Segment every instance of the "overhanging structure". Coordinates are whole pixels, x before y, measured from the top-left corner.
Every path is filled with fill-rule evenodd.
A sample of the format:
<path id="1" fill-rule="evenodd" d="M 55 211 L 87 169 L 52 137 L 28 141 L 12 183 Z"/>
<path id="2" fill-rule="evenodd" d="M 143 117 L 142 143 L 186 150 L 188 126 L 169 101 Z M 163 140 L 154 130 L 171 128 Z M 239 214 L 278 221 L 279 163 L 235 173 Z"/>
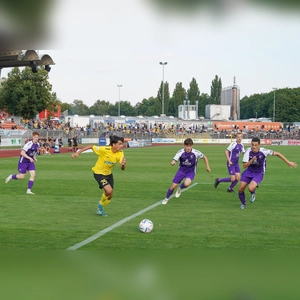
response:
<path id="1" fill-rule="evenodd" d="M 40 56 L 38 54 L 35 50 L 26 50 L 24 53 L 23 50 L 0 50 L 0 76 L 1 74 L 1 69 L 3 68 L 24 67 L 28 66 L 32 68 L 32 71 L 36 73 L 38 70 L 38 66 L 44 66 L 45 70 L 49 72 L 51 69 L 50 65 L 55 65 L 55 64 L 52 58 L 47 54 Z"/>

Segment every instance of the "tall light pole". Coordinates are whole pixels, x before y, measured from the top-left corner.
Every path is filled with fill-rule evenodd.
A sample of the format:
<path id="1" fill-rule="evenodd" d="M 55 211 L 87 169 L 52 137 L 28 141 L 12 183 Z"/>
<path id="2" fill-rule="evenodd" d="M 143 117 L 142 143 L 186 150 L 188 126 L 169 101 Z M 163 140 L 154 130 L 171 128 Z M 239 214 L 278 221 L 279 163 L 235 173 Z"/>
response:
<path id="1" fill-rule="evenodd" d="M 166 62 L 161 62 L 158 64 L 162 65 L 163 69 L 162 67 L 163 72 L 162 75 L 163 73 L 162 80 L 162 115 L 164 115 L 164 66 L 168 63 Z"/>
<path id="2" fill-rule="evenodd" d="M 117 85 L 117 86 L 119 89 L 119 95 L 118 108 L 118 115 L 120 118 L 120 87 L 121 89 L 122 85 Z"/>
<path id="3" fill-rule="evenodd" d="M 275 88 L 273 87 L 274 92 L 274 96 L 273 109 L 273 122 L 275 122 L 275 108 L 276 96 L 275 96 L 277 88 Z"/>

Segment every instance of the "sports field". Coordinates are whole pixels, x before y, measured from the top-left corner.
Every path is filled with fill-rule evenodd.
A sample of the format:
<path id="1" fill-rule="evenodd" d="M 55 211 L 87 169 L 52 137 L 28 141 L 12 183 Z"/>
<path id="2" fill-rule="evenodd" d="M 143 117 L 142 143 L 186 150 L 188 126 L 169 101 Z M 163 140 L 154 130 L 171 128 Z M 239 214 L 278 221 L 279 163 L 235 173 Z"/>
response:
<path id="1" fill-rule="evenodd" d="M 63 250 L 67 249 L 94 250 L 171 249 L 186 250 L 235 250 L 245 249 L 249 250 L 300 249 L 299 237 L 300 229 L 299 177 L 300 167 L 291 170 L 279 157 L 267 157 L 267 171 L 263 183 L 259 186 L 255 203 L 249 203 L 249 191 L 245 192 L 248 206 L 246 210 L 239 210 L 240 204 L 237 193 L 226 193 L 228 183 L 221 183 L 216 190 L 213 186 L 215 177 L 227 177 L 224 152 L 227 146 L 213 146 L 193 145 L 208 157 L 212 172 L 206 173 L 204 161 L 199 161 L 197 173 L 193 186 L 182 193 L 180 198 L 171 198 L 167 206 L 159 203 L 163 200 L 178 166 L 171 167 L 170 162 L 182 145 L 172 146 L 124 149 L 127 165 L 126 171 L 121 171 L 118 164 L 114 169 L 115 186 L 114 197 L 105 210 L 109 217 L 101 217 L 96 214 L 97 203 L 102 193 L 93 177 L 91 169 L 98 157 L 92 153 L 81 154 L 77 159 L 71 159 L 71 154 L 56 154 L 48 156 L 38 156 L 36 179 L 33 189 L 34 195 L 25 195 L 29 173 L 23 181 L 12 180 L 7 184 L 3 183 L 6 177 L 17 172 L 17 157 L 0 159 L 1 165 L 0 178 L 2 178 L 0 204 L 0 250 Z M 279 151 L 292 161 L 299 163 L 299 147 L 272 146 L 267 148 Z M 151 219 L 155 227 L 150 234 L 140 233 L 138 226 L 140 221 L 145 218 Z"/>

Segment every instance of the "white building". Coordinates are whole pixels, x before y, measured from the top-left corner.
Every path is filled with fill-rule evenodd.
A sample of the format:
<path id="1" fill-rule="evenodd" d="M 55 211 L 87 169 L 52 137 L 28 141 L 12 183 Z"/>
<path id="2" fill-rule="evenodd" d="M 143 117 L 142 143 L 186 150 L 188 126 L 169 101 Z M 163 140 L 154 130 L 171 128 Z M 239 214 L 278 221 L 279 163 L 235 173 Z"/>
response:
<path id="1" fill-rule="evenodd" d="M 189 100 L 184 100 L 182 106 L 181 104 L 178 108 L 178 118 L 180 118 L 184 120 L 197 120 L 198 118 L 198 102 L 197 100 L 195 105 L 191 105 Z"/>
<path id="2" fill-rule="evenodd" d="M 205 118 L 213 120 L 229 120 L 229 119 L 231 115 L 231 105 L 206 105 L 205 110 Z"/>

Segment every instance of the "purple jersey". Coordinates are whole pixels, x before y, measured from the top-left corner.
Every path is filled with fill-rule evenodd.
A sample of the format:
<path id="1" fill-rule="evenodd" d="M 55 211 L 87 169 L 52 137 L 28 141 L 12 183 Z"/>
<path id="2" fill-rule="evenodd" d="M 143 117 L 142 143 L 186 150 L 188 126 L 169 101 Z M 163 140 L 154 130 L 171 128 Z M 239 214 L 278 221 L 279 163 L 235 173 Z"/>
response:
<path id="1" fill-rule="evenodd" d="M 173 159 L 177 161 L 179 161 L 179 170 L 187 174 L 188 173 L 196 173 L 196 170 L 198 159 L 201 159 L 205 156 L 200 151 L 193 149 L 192 149 L 190 153 L 185 152 L 185 150 L 184 149 L 180 149 L 176 154 Z"/>
<path id="2" fill-rule="evenodd" d="M 244 147 L 242 143 L 239 144 L 235 141 L 230 144 L 227 149 L 229 152 L 229 157 L 233 165 L 237 165 L 239 162 L 240 153 L 244 153 L 245 151 Z"/>
<path id="3" fill-rule="evenodd" d="M 267 156 L 272 156 L 274 151 L 263 148 L 260 148 L 258 152 L 257 153 L 253 153 L 251 150 L 251 148 L 247 148 L 249 149 L 246 149 L 243 159 L 243 163 L 245 163 L 252 159 L 255 155 L 256 157 L 256 161 L 253 162 L 247 169 L 247 170 L 252 172 L 255 173 L 263 173 L 264 175 L 266 168 L 266 160 Z"/>
<path id="4" fill-rule="evenodd" d="M 35 144 L 31 141 L 30 141 L 24 145 L 22 150 L 24 150 L 29 157 L 34 158 L 38 151 L 39 145 L 38 143 Z M 29 159 L 25 158 L 21 155 L 20 154 L 20 158 L 19 163 L 31 163 Z"/>

